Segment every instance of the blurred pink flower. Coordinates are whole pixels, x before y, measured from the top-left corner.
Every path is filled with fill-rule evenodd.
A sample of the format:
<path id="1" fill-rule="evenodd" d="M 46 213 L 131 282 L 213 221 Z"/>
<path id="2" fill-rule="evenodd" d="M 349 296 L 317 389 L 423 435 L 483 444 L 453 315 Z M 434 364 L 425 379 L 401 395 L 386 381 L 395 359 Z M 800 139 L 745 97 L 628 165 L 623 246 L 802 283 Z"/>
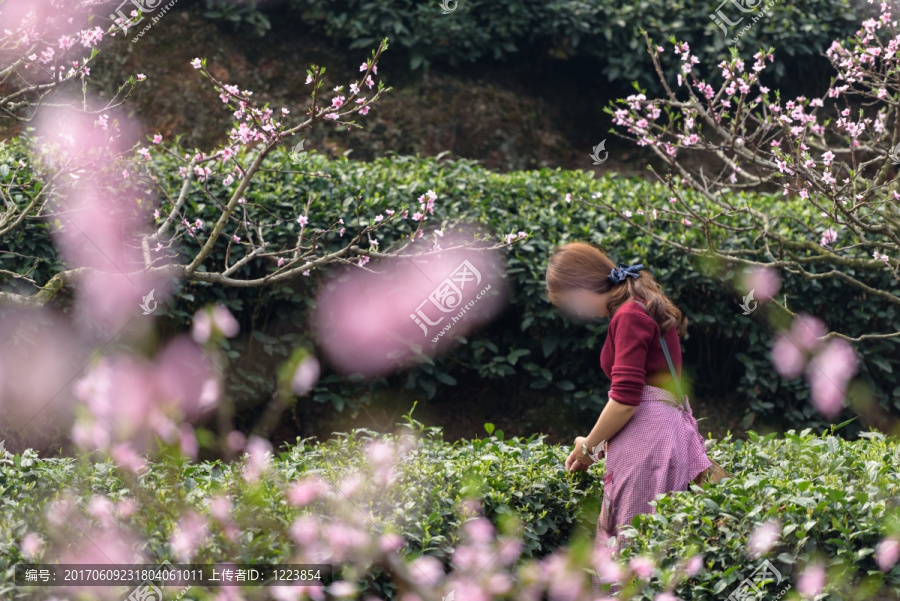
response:
<path id="1" fill-rule="evenodd" d="M 779 290 L 781 285 L 781 279 L 778 271 L 770 267 L 754 267 L 751 271 L 744 276 L 744 289 L 748 291 L 754 291 L 754 299 L 760 302 L 765 302 L 772 299 Z"/>
<path id="2" fill-rule="evenodd" d="M 443 566 L 440 560 L 432 556 L 422 555 L 409 562 L 409 572 L 412 577 L 420 586 L 429 587 L 439 586 L 445 576 Z"/>
<path id="3" fill-rule="evenodd" d="M 795 378 L 801 374 L 807 360 L 807 354 L 817 349 L 821 343 L 819 339 L 827 333 L 824 322 L 816 317 L 802 312 L 792 322 L 789 330 L 780 332 L 776 335 L 772 351 L 772 363 L 778 373 L 787 378 Z"/>
<path id="4" fill-rule="evenodd" d="M 127 443 L 121 443 L 112 446 L 110 450 L 110 457 L 120 466 L 134 473 L 137 473 L 147 468 L 147 462 Z"/>
<path id="5" fill-rule="evenodd" d="M 195 344 L 182 335 L 168 343 L 158 355 L 154 363 L 128 355 L 103 356 L 73 387 L 73 392 L 90 413 L 80 418 L 72 432 L 74 442 L 87 450 L 107 450 L 127 441 L 127 447 L 118 447 L 116 460 L 132 470 L 140 466 L 131 452 L 144 452 L 152 449 L 157 436 L 170 443 L 178 442 L 180 433 L 178 424 L 201 417 L 212 408 L 217 400 L 215 395 L 210 396 L 208 383 L 216 378 L 210 363 Z M 183 440 L 186 452 L 191 453 L 190 440 Z"/>
<path id="6" fill-rule="evenodd" d="M 53 201 L 56 218 L 52 220 L 52 235 L 68 268 L 84 267 L 88 270 L 77 275 L 75 321 L 86 333 L 97 327 L 97 334 L 105 341 L 139 316 L 143 297 L 153 291 L 159 296 L 166 294 L 170 286 L 170 278 L 152 274 L 146 269 L 140 248 L 140 238 L 150 233 L 148 225 L 135 215 L 132 209 L 135 198 L 127 193 L 113 193 L 110 183 L 113 173 L 104 170 L 116 164 L 118 155 L 127 150 L 138 137 L 137 122 L 118 107 L 105 112 L 116 126 L 108 129 L 97 125 L 94 115 L 72 108 L 77 99 L 69 98 L 60 104 L 69 106 L 51 106 L 38 113 L 33 149 L 49 166 L 54 175 L 65 176 L 73 182 Z M 137 321 L 136 326 L 149 327 L 149 321 Z"/>
<path id="7" fill-rule="evenodd" d="M 755 558 L 760 557 L 768 552 L 775 544 L 779 538 L 781 533 L 781 528 L 779 520 L 769 520 L 756 527 L 748 543 L 748 550 L 750 555 Z"/>
<path id="8" fill-rule="evenodd" d="M 805 597 L 812 598 L 821 593 L 824 587 L 826 576 L 824 566 L 820 563 L 812 563 L 807 565 L 798 578 L 797 589 L 800 594 Z"/>
<path id="9" fill-rule="evenodd" d="M 296 543 L 302 547 L 308 546 L 317 540 L 319 532 L 318 520 L 311 515 L 307 514 L 295 520 L 291 525 L 289 529 L 289 533 L 291 537 Z"/>
<path id="10" fill-rule="evenodd" d="M 503 572 L 498 572 L 488 576 L 485 588 L 491 599 L 492 599 L 498 596 L 503 596 L 511 590 L 515 584 L 515 580 L 508 574 Z"/>
<path id="11" fill-rule="evenodd" d="M 113 515 L 114 504 L 107 497 L 99 495 L 93 495 L 87 506 L 87 513 L 98 521 L 103 527 L 109 527 L 113 525 L 115 521 Z"/>
<path id="12" fill-rule="evenodd" d="M 226 435 L 226 444 L 231 451 L 238 452 L 243 450 L 246 443 L 246 438 L 244 434 L 237 430 L 233 430 Z"/>
<path id="13" fill-rule="evenodd" d="M 310 355 L 303 359 L 298 365 L 295 371 L 291 384 L 291 389 L 297 396 L 303 396 L 309 393 L 318 381 L 320 374 L 320 366 L 318 361 L 315 356 Z"/>
<path id="14" fill-rule="evenodd" d="M 807 376 L 810 382 L 812 402 L 816 409 L 826 417 L 831 419 L 837 416 L 843 408 L 847 385 L 858 369 L 858 358 L 852 346 L 844 339 L 835 338 L 828 341 L 825 347 L 807 364 Z"/>
<path id="15" fill-rule="evenodd" d="M 249 457 L 243 469 L 243 478 L 249 483 L 253 484 L 257 482 L 260 476 L 270 468 L 272 447 L 270 443 L 266 440 L 254 435 L 250 437 L 245 449 Z"/>
<path id="16" fill-rule="evenodd" d="M 198 442 L 193 428 L 187 424 L 182 424 L 180 428 L 179 444 L 181 453 L 185 456 L 195 460 L 197 458 L 199 450 Z"/>
<path id="17" fill-rule="evenodd" d="M 164 399 L 166 405 L 176 411 L 176 418 L 192 421 L 204 417 L 218 405 L 220 390 L 217 384 L 219 376 L 218 370 L 201 348 L 186 336 L 177 336 L 170 341 L 156 357 L 153 375 L 160 399 Z"/>
<path id="18" fill-rule="evenodd" d="M 123 498 L 116 503 L 115 512 L 120 519 L 127 519 L 136 513 L 138 506 L 134 498 Z"/>
<path id="19" fill-rule="evenodd" d="M 802 374 L 806 359 L 805 355 L 787 336 L 782 333 L 778 333 L 775 337 L 771 353 L 771 360 L 774 367 L 779 374 L 783 377 L 792 379 L 797 377 Z"/>
<path id="20" fill-rule="evenodd" d="M 895 537 L 887 537 L 876 545 L 875 554 L 875 559 L 878 566 L 881 571 L 886 573 L 890 571 L 897 562 L 900 557 L 900 541 Z"/>
<path id="21" fill-rule="evenodd" d="M 305 506 L 321 495 L 327 488 L 324 484 L 320 476 L 314 475 L 305 478 L 293 484 L 288 491 L 287 495 L 288 503 L 293 506 Z"/>
<path id="22" fill-rule="evenodd" d="M 219 494 L 212 497 L 209 501 L 209 507 L 210 515 L 216 520 L 220 522 L 229 522 L 232 518 L 232 501 L 225 495 Z"/>
<path id="23" fill-rule="evenodd" d="M 495 535 L 495 529 L 492 523 L 486 518 L 482 517 L 478 517 L 467 521 L 462 525 L 462 529 L 469 539 L 474 542 L 486 544 L 491 542 Z"/>
<path id="24" fill-rule="evenodd" d="M 378 545 L 381 550 L 386 553 L 393 553 L 400 549 L 405 545 L 405 541 L 402 536 L 394 533 L 385 533 L 378 537 Z"/>
<path id="25" fill-rule="evenodd" d="M 801 313 L 792 321 L 789 333 L 791 339 L 802 351 L 814 351 L 821 343 L 820 339 L 827 334 L 827 328 L 822 320 L 810 314 Z"/>
<path id="26" fill-rule="evenodd" d="M 382 466 L 390 464 L 394 461 L 395 455 L 393 445 L 387 442 L 379 440 L 369 443 L 365 450 L 367 459 L 372 466 Z"/>
<path id="27" fill-rule="evenodd" d="M 213 332 L 217 332 L 228 338 L 234 337 L 239 331 L 239 323 L 225 306 L 218 303 L 211 308 L 200 309 L 195 313 L 192 328 L 192 337 L 199 344 L 206 344 L 212 336 Z"/>
<path id="28" fill-rule="evenodd" d="M 39 556 L 44 546 L 44 541 L 40 536 L 33 532 L 29 532 L 22 538 L 21 545 L 21 554 L 27 559 L 34 559 Z"/>
<path id="29" fill-rule="evenodd" d="M 689 577 L 693 577 L 697 575 L 703 567 L 703 560 L 701 555 L 697 554 L 692 557 L 689 561 L 686 568 L 686 572 Z"/>
<path id="30" fill-rule="evenodd" d="M 618 583 L 624 576 L 624 572 L 617 562 L 613 558 L 610 550 L 602 547 L 593 550 L 593 563 L 599 579 L 603 583 Z"/>
<path id="31" fill-rule="evenodd" d="M 204 344 L 209 341 L 212 333 L 212 319 L 209 312 L 201 309 L 195 313 L 191 331 L 193 340 L 199 344 Z"/>
<path id="32" fill-rule="evenodd" d="M 189 562 L 195 554 L 205 543 L 208 533 L 208 523 L 206 518 L 192 509 L 186 515 L 179 519 L 169 540 L 173 553 L 178 560 L 185 563 Z"/>
<path id="33" fill-rule="evenodd" d="M 132 535 L 123 529 L 118 527 L 111 528 L 77 528 L 82 534 L 76 539 L 78 543 L 67 547 L 59 556 L 59 563 L 84 564 L 112 564 L 143 563 L 143 558 L 133 562 L 136 553 L 141 557 L 139 541 Z M 75 521 L 73 513 L 68 511 L 65 515 L 74 522 L 67 522 L 66 526 L 71 527 Z"/>
<path id="34" fill-rule="evenodd" d="M 229 338 L 236 336 L 239 331 L 239 324 L 232 314 L 224 305 L 216 304 L 212 310 L 212 320 L 217 329 L 224 335 Z"/>
<path id="35" fill-rule="evenodd" d="M 524 548 L 523 542 L 517 538 L 512 538 L 502 542 L 500 549 L 498 552 L 501 563 L 506 566 L 512 566 L 521 554 Z"/>
<path id="36" fill-rule="evenodd" d="M 639 578 L 643 580 L 649 580 L 653 573 L 655 567 L 655 563 L 652 558 L 644 556 L 639 556 L 631 559 L 629 563 L 629 569 Z"/>
<path id="37" fill-rule="evenodd" d="M 321 291 L 316 300 L 313 319 L 315 334 L 328 361 L 343 374 L 357 373 L 370 377 L 391 373 L 415 359 L 417 346 L 429 357 L 439 354 L 454 346 L 456 337 L 470 334 L 473 329 L 486 323 L 499 313 L 506 301 L 506 282 L 501 273 L 501 256 L 495 253 L 456 249 L 426 256 L 408 255 L 407 260 L 375 259 L 366 264 L 374 273 L 361 269 L 346 271 Z M 446 233 L 440 242 L 445 248 L 471 241 L 475 228 L 466 228 L 464 233 Z"/>

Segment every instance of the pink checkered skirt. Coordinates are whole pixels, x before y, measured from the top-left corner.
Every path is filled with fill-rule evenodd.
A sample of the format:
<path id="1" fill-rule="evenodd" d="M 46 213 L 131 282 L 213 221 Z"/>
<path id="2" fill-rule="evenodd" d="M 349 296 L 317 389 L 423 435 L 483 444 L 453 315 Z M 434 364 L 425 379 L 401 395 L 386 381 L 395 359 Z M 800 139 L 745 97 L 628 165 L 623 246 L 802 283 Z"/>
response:
<path id="1" fill-rule="evenodd" d="M 655 508 L 648 504 L 658 496 L 673 491 L 688 490 L 690 482 L 702 471 L 712 465 L 705 451 L 704 438 L 700 435 L 688 398 L 686 411 L 674 395 L 663 389 L 647 385 L 642 392 L 641 402 L 626 425 L 606 443 L 606 468 L 601 511 L 598 518 L 594 548 L 594 568 L 602 578 L 592 577 L 595 598 L 604 596 L 599 585 L 603 577 L 602 556 L 615 557 L 618 545 L 616 534 L 621 525 L 630 524 L 635 515 L 643 513 L 655 513 Z M 610 592 L 617 592 L 619 587 L 613 586 Z"/>

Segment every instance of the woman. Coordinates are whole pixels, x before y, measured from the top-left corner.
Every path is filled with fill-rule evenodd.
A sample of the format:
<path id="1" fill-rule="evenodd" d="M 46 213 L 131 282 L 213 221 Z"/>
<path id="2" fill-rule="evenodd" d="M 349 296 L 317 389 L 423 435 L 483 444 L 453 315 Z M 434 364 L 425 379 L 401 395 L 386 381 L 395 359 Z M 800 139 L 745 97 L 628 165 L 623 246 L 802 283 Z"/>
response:
<path id="1" fill-rule="evenodd" d="M 601 555 L 615 556 L 617 548 L 616 533 L 621 525 L 630 524 L 635 514 L 656 512 L 648 503 L 661 494 L 676 490 L 688 490 L 690 482 L 711 464 L 706 454 L 704 442 L 688 404 L 684 408 L 675 393 L 668 363 L 659 338 L 661 332 L 680 380 L 681 368 L 680 336 L 685 335 L 687 318 L 661 291 L 659 285 L 639 264 L 628 267 L 614 265 L 604 253 L 590 244 L 574 242 L 555 249 L 545 276 L 550 303 L 571 314 L 586 319 L 610 317 L 606 340 L 600 354 L 600 366 L 611 381 L 607 403 L 590 433 L 575 439 L 575 447 L 566 460 L 566 471 L 584 471 L 606 453 L 603 497 L 594 546 L 594 566 L 597 571 Z M 592 576 L 595 596 L 601 596 L 599 579 Z"/>

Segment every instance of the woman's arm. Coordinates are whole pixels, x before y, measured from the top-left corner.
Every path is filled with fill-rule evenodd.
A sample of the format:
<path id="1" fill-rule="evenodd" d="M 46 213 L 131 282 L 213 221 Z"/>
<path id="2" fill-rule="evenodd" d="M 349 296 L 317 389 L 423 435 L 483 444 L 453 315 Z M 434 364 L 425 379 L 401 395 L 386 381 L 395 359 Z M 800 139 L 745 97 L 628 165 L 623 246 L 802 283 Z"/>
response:
<path id="1" fill-rule="evenodd" d="M 602 442 L 610 439 L 628 422 L 636 410 L 636 406 L 620 403 L 610 398 L 593 428 L 587 437 L 583 439 L 589 451 Z M 593 461 L 582 452 L 581 447 L 582 437 L 577 437 L 575 443 L 575 456 L 581 463 L 593 463 Z"/>

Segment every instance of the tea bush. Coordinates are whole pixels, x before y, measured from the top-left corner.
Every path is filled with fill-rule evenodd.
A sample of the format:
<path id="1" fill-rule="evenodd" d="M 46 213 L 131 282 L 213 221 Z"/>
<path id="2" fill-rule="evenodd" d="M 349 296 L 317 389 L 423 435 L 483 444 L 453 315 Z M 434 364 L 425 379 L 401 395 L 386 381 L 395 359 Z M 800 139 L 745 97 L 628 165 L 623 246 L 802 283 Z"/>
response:
<path id="1" fill-rule="evenodd" d="M 141 538 L 152 562 L 174 557 L 169 541 L 179 509 L 190 508 L 207 515 L 212 496 L 225 493 L 235 501 L 234 521 L 243 535 L 234 543 L 216 528 L 192 562 L 287 563 L 295 545 L 289 534 L 291 522 L 308 510 L 287 504 L 284 493 L 290 483 L 314 473 L 333 483 L 350 473 L 365 473 L 365 443 L 413 434 L 413 449 L 397 464 L 395 480 L 387 487 L 365 480 L 353 500 L 377 531 L 401 533 L 408 543 L 403 553 L 433 555 L 446 565 L 463 519 L 458 509 L 461 499 L 482 498 L 485 516 L 497 525 L 511 517 L 519 521 L 525 557 L 542 557 L 563 546 L 592 539 L 602 493 L 603 461 L 586 472 L 566 474 L 563 463 L 570 448 L 544 444 L 540 436 L 505 439 L 500 431 L 481 439 L 444 443 L 439 428 L 428 428 L 407 416 L 408 425 L 398 435 L 381 435 L 361 428 L 319 444 L 309 438 L 286 444 L 257 484 L 247 484 L 241 474 L 241 462 L 186 463 L 170 458 L 151 463 L 149 471 L 138 479 L 124 478 L 110 463 L 37 457 L 31 450 L 16 456 L 0 450 L 0 597 L 20 600 L 23 591 L 11 585 L 12 565 L 21 561 L 20 544 L 26 530 L 50 537 L 38 516 L 63 497 L 63 490 L 76 491 L 73 506 L 85 510 L 93 495 L 141 500 L 140 508 L 122 523 Z M 896 598 L 900 591 L 900 563 L 885 575 L 874 565 L 873 548 L 886 534 L 900 534 L 896 513 L 900 502 L 900 447 L 897 440 L 868 432 L 855 441 L 791 430 L 783 437 L 750 435 L 749 441 L 708 441 L 709 451 L 734 477 L 701 489 L 673 493 L 656 501 L 657 514 L 637 516 L 627 532 L 633 543 L 622 551 L 624 559 L 639 553 L 657 555 L 659 568 L 642 593 L 647 600 L 659 586 L 659 570 L 695 552 L 702 553 L 704 570 L 677 591 L 680 599 L 711 600 L 720 599 L 753 570 L 745 549 L 756 524 L 772 518 L 780 521 L 781 541 L 765 555 L 789 581 L 796 581 L 796 569 L 819 554 L 828 558 L 828 566 L 844 565 L 846 582 L 868 587 L 870 598 Z M 391 584 L 375 569 L 365 579 L 369 591 L 393 600 Z"/>
<path id="2" fill-rule="evenodd" d="M 564 316 L 546 300 L 544 274 L 551 249 L 570 240 L 586 240 L 601 246 L 616 262 L 642 262 L 690 319 L 689 336 L 683 341 L 685 374 L 691 397 L 736 398 L 745 404 L 745 428 L 758 418 L 777 419 L 785 428 L 824 425 L 810 404 L 808 388 L 800 381 L 783 381 L 770 365 L 771 332 L 753 317 L 742 316 L 739 305 L 744 292 L 732 290 L 726 283 L 734 272 L 727 269 L 719 280 L 716 265 L 675 251 L 606 211 L 577 201 L 603 197 L 623 212 L 643 210 L 647 218 L 655 207 L 669 206 L 669 195 L 662 185 L 612 175 L 597 179 L 589 172 L 554 169 L 496 174 L 471 161 L 394 156 L 363 164 L 343 158 L 330 161 L 312 152 L 303 169 L 327 173 L 330 178 L 263 172 L 247 196 L 286 224 L 269 243 L 293 245 L 299 227 L 295 219 L 311 195 L 310 227 L 357 214 L 364 224 L 386 208 L 416 207 L 415 198 L 432 188 L 438 195 L 433 223 L 476 222 L 501 234 L 523 230 L 532 236 L 507 251 L 507 276 L 512 286 L 510 306 L 492 325 L 466 339 L 451 353 L 408 372 L 364 384 L 326 372 L 311 396 L 315 401 L 354 411 L 386 386 L 404 386 L 431 399 L 441 386 L 452 386 L 467 378 L 490 382 L 499 395 L 514 396 L 523 388 L 541 390 L 573 407 L 594 411 L 605 405 L 608 382 L 598 364 L 608 320 L 580 324 Z M 162 334 L 184 331 L 196 310 L 213 300 L 224 303 L 241 321 L 242 336 L 225 342 L 232 363 L 227 391 L 240 410 L 251 411 L 271 396 L 277 367 L 297 345 L 309 345 L 307 315 L 322 274 L 315 272 L 296 281 L 261 289 L 226 288 L 202 283 L 181 284 L 170 304 L 159 303 Z M 819 315 L 828 325 L 845 332 L 897 331 L 900 317 L 896 308 L 866 301 L 865 295 L 849 296 L 838 279 L 808 281 L 782 273 L 789 308 Z M 861 357 L 860 378 L 885 410 L 900 415 L 900 374 L 894 368 L 899 343 L 896 338 L 868 340 L 855 344 Z M 7 254 L 0 250 L 0 269 L 29 269 L 12 252 L 41 258 L 30 275 L 40 281 L 60 269 L 46 222 L 36 222 L 3 241 Z M 786 228 L 806 224 L 803 234 L 817 241 L 818 212 L 810 203 L 777 195 L 751 195 L 745 198 Z M 677 222 L 657 220 L 653 227 L 657 235 L 697 247 L 705 245 L 698 230 Z M 889 272 L 864 272 L 849 266 L 834 266 L 876 288 L 899 291 Z M 189 216 L 211 224 L 218 210 L 194 189 L 186 205 Z M 175 187 L 177 168 L 167 156 L 152 163 L 155 173 Z M 383 250 L 411 231 L 408 223 L 396 231 L 380 230 L 379 248 Z M 720 243 L 719 248 L 755 248 L 741 233 Z M 287 159 L 287 151 L 274 153 L 266 166 L 275 168 Z M 219 246 L 207 260 L 216 265 L 224 261 L 224 249 Z M 697 212 L 704 203 L 690 191 L 684 197 Z M 338 250 L 341 238 L 323 240 L 325 251 Z M 252 262 L 243 273 L 262 276 L 263 266 Z M 209 188 L 219 198 L 228 194 L 217 180 Z M 180 250 L 190 257 L 190 238 L 185 238 Z M 141 208 L 152 223 L 152 203 Z M 846 429 L 851 436 L 860 427 L 855 423 Z"/>
<path id="3" fill-rule="evenodd" d="M 626 85 L 634 81 L 656 93 L 662 91 L 638 29 L 643 28 L 660 45 L 673 36 L 688 43 L 703 65 L 715 65 L 728 56 L 728 48 L 739 32 L 759 10 L 743 13 L 731 3 L 646 0 L 631 2 L 620 0 L 527 0 L 453 0 L 447 3 L 452 12 L 444 15 L 439 2 L 348 0 L 292 0 L 288 8 L 276 7 L 315 31 L 352 48 L 369 48 L 387 35 L 395 48 L 407 54 L 411 70 L 428 67 L 433 63 L 453 66 L 483 60 L 527 59 L 530 69 L 548 68 L 547 59 L 582 59 L 607 81 Z M 752 54 L 759 46 L 779 48 L 774 63 L 775 85 L 789 83 L 792 65 L 803 64 L 807 70 L 804 81 L 815 80 L 807 72 L 833 40 L 851 35 L 865 18 L 874 14 L 870 6 L 843 0 L 820 1 L 779 2 L 739 39 L 739 48 Z M 209 17 L 238 23 L 243 19 L 261 35 L 267 30 L 266 8 L 252 1 L 238 10 L 223 0 L 207 0 Z M 726 19 L 739 23 L 726 34 L 709 18 L 720 8 Z M 679 65 L 667 62 L 673 57 L 669 51 L 663 61 L 672 68 L 663 71 L 675 74 Z M 827 62 L 818 65 L 825 79 Z M 746 2 L 742 5 L 759 6 L 767 3 Z"/>

